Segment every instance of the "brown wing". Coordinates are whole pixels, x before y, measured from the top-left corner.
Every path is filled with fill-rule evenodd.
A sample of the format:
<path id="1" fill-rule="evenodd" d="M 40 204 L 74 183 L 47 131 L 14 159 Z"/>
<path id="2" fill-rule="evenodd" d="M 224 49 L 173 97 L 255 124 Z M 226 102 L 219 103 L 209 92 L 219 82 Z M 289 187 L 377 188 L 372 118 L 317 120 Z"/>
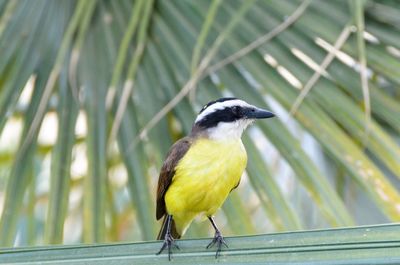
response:
<path id="1" fill-rule="evenodd" d="M 163 217 L 166 212 L 164 197 L 166 192 L 172 181 L 172 179 L 175 173 L 175 168 L 181 158 L 185 155 L 191 144 L 191 140 L 189 137 L 185 137 L 176 142 L 171 148 L 164 162 L 159 176 L 157 192 L 156 219 L 158 220 Z"/>

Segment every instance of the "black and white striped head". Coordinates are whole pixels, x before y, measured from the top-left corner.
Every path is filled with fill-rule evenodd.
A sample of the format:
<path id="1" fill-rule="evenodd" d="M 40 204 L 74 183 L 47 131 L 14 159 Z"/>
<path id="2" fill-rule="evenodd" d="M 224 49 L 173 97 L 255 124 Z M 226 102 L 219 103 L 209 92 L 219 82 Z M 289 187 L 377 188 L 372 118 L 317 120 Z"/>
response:
<path id="1" fill-rule="evenodd" d="M 273 113 L 256 107 L 242 100 L 235 98 L 220 98 L 220 99 L 210 102 L 202 108 L 195 121 L 192 132 L 201 132 L 206 133 L 207 136 L 213 139 L 225 139 L 240 138 L 243 132 L 253 121 L 257 119 L 270 118 L 275 116 Z"/>

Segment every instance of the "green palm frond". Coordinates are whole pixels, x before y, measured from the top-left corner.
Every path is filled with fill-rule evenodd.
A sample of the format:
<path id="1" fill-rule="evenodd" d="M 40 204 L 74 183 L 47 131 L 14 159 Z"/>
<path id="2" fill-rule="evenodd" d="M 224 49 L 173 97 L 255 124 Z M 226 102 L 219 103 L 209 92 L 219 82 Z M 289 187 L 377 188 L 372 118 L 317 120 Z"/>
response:
<path id="1" fill-rule="evenodd" d="M 179 240 L 180 250 L 174 250 L 172 263 L 187 264 L 215 264 L 215 262 L 242 264 L 347 264 L 397 264 L 400 260 L 400 242 L 398 238 L 399 225 L 383 225 L 381 226 L 369 226 L 354 228 L 319 230 L 303 232 L 279 233 L 274 234 L 226 238 L 230 249 L 224 249 L 216 261 L 215 256 L 215 250 L 204 248 L 210 242 L 206 239 L 190 240 Z M 25 264 L 29 262 L 35 264 L 45 263 L 50 264 L 75 264 L 79 263 L 102 264 L 116 263 L 121 264 L 164 264 L 169 261 L 166 254 L 156 256 L 155 251 L 160 247 L 160 242 L 146 242 L 144 243 L 107 244 L 87 245 L 42 247 L 11 249 L 7 249 L 0 252 L 2 259 L 0 263 L 15 264 Z"/>
<path id="2" fill-rule="evenodd" d="M 238 235 L 290 230 L 369 224 L 400 221 L 400 114 L 400 30 L 400 4 L 396 1 L 265 1 L 195 1 L 185 0 L 157 1 L 131 0 L 109 1 L 98 0 L 52 1 L 0 0 L 0 210 L 0 246 L 154 239 L 159 225 L 155 220 L 154 203 L 157 174 L 164 157 L 172 143 L 189 132 L 196 114 L 203 104 L 218 97 L 232 95 L 278 113 L 278 119 L 258 123 L 245 134 L 244 139 L 249 158 L 246 176 L 237 191 L 232 194 L 217 217 L 225 233 Z M 196 222 L 188 232 L 188 237 L 208 235 L 207 225 Z M 47 137 L 56 139 L 48 143 L 42 139 Z M 53 116 L 57 122 L 47 123 Z"/>

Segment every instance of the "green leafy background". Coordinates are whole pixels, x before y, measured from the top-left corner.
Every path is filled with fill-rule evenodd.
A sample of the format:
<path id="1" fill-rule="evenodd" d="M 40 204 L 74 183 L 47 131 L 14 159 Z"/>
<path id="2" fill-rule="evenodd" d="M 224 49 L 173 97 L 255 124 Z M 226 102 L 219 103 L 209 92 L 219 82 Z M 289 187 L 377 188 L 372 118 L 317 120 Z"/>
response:
<path id="1" fill-rule="evenodd" d="M 237 190 L 232 193 L 216 217 L 224 235 L 242 235 L 294 230 L 395 222 L 400 221 L 400 148 L 399 143 L 400 121 L 400 3 L 396 1 L 301 1 L 297 0 L 259 1 L 121 0 L 117 1 L 87 0 L 36 1 L 0 0 L 0 246 L 8 246 L 149 240 L 155 238 L 159 225 L 155 219 L 155 190 L 159 168 L 171 144 L 188 133 L 198 110 L 207 102 L 222 96 L 234 96 L 277 113 L 278 118 L 257 122 L 243 137 L 249 158 L 246 174 Z M 209 223 L 195 222 L 185 237 L 203 237 L 211 234 Z"/>

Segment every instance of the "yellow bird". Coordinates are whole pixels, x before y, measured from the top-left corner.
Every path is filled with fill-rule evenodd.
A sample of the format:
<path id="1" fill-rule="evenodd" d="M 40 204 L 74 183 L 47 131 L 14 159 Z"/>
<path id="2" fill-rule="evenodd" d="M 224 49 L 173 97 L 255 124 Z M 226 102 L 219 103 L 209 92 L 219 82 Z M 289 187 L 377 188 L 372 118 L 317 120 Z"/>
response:
<path id="1" fill-rule="evenodd" d="M 171 148 L 162 166 L 158 182 L 156 216 L 158 220 L 164 217 L 162 226 L 157 239 L 165 240 L 158 254 L 168 247 L 168 257 L 171 258 L 171 247 L 173 246 L 179 249 L 174 240 L 181 237 L 196 216 L 202 214 L 208 217 L 215 231 L 215 236 L 207 248 L 217 245 L 216 257 L 218 257 L 222 245 L 227 246 L 221 233 L 213 220 L 213 216 L 226 199 L 230 192 L 238 186 L 243 172 L 247 163 L 247 155 L 241 139 L 242 132 L 256 119 L 275 117 L 273 113 L 256 107 L 236 98 L 222 98 L 206 104 L 199 113 L 194 123 L 190 135 L 177 141 Z"/>

